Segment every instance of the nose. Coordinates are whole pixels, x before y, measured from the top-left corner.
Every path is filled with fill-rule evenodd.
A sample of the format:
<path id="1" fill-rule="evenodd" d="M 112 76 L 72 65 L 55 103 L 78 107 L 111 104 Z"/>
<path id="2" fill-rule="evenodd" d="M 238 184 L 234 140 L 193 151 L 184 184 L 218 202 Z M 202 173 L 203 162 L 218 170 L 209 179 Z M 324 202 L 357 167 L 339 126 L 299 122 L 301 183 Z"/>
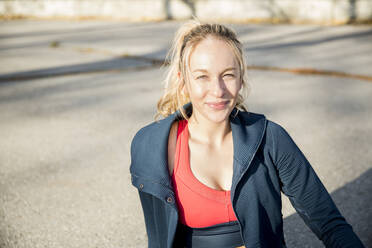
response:
<path id="1" fill-rule="evenodd" d="M 218 77 L 217 77 L 213 79 L 210 85 L 211 88 L 210 89 L 214 96 L 216 97 L 220 97 L 224 96 L 225 92 L 226 89 L 224 80 L 222 78 Z"/>

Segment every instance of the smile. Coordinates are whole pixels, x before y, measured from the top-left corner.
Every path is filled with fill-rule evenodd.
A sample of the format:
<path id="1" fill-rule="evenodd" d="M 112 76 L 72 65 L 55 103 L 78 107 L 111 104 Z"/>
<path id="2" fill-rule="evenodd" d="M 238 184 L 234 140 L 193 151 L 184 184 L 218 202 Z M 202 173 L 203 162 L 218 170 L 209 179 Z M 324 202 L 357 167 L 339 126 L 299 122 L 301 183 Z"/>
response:
<path id="1" fill-rule="evenodd" d="M 229 101 L 224 101 L 220 102 L 210 102 L 206 104 L 211 108 L 218 110 L 224 109 L 227 105 L 228 105 Z"/>

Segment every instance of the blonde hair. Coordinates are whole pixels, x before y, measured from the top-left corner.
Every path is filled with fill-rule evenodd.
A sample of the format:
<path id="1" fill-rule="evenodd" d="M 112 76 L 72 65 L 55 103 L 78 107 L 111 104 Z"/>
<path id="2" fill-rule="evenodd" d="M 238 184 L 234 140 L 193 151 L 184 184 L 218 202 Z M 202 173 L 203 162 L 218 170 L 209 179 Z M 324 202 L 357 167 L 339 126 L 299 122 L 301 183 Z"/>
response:
<path id="1" fill-rule="evenodd" d="M 241 92 L 238 96 L 236 104 L 236 108 L 241 110 L 248 111 L 244 104 L 245 97 L 248 95 L 249 88 L 246 82 L 246 68 L 241 44 L 236 37 L 236 35 L 232 30 L 221 24 L 213 24 L 209 23 L 203 24 L 199 21 L 194 19 L 183 24 L 177 31 L 171 47 L 166 57 L 166 61 L 169 61 L 169 67 L 166 72 L 165 82 L 165 91 L 163 95 L 158 101 L 156 119 L 160 116 L 166 117 L 178 110 L 180 110 L 180 112 L 185 119 L 189 119 L 182 106 L 190 101 L 189 97 L 184 94 L 182 90 L 188 77 L 187 68 L 189 57 L 193 49 L 200 42 L 210 36 L 220 39 L 226 42 L 232 49 L 239 65 L 240 73 L 240 79 L 242 83 L 242 88 Z M 180 71 L 180 76 L 177 75 Z"/>

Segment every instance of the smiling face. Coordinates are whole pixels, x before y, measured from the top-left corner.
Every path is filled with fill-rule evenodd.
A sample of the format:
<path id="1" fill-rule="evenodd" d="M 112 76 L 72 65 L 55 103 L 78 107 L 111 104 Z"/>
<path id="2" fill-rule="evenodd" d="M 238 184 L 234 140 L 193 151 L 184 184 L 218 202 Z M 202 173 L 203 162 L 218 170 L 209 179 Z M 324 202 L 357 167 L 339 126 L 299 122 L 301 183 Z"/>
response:
<path id="1" fill-rule="evenodd" d="M 218 123 L 228 120 L 230 114 L 235 106 L 238 95 L 242 85 L 240 74 L 239 65 L 231 48 L 225 41 L 209 36 L 198 44 L 191 53 L 189 59 L 189 75 L 184 88 L 185 93 L 189 95 L 193 108 L 192 118 L 199 120 L 203 119 L 211 122 Z"/>

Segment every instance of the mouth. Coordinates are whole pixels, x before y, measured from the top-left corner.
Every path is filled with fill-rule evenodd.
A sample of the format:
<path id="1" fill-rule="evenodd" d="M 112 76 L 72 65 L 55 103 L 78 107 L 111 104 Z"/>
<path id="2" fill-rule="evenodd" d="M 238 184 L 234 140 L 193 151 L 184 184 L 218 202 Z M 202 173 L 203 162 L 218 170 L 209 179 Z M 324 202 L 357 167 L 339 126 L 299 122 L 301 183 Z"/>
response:
<path id="1" fill-rule="evenodd" d="M 207 102 L 207 104 L 210 108 L 218 110 L 223 109 L 228 105 L 229 101 L 221 101 L 217 102 Z"/>

